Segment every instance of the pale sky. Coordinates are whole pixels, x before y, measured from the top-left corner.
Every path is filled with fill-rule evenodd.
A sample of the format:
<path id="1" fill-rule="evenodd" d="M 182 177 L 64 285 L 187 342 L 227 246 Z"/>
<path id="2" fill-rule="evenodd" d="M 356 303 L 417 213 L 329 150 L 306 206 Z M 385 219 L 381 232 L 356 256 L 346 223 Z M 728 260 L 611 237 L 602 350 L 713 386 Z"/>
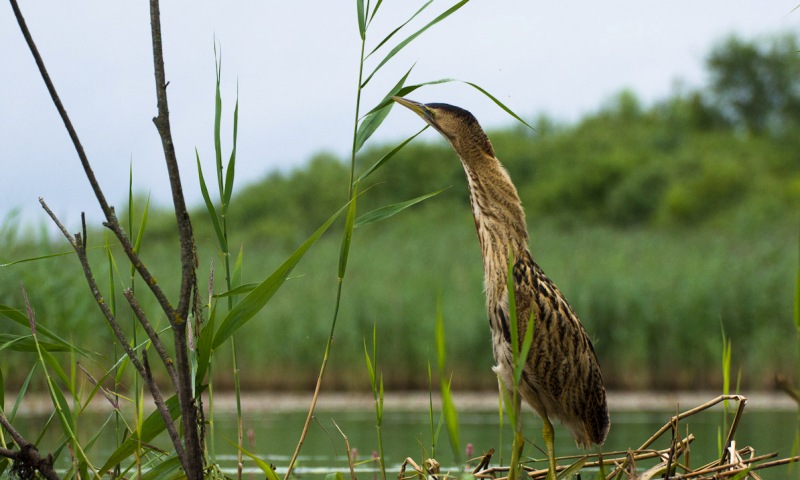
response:
<path id="1" fill-rule="evenodd" d="M 704 84 L 704 59 L 714 42 L 733 32 L 747 38 L 799 29 L 800 11 L 792 13 L 799 0 L 744 1 L 740 0 L 604 1 L 473 0 L 448 19 L 424 33 L 373 78 L 363 98 L 364 113 L 416 62 L 408 84 L 451 77 L 478 83 L 528 120 L 542 112 L 568 122 L 597 109 L 620 89 L 631 88 L 646 104 L 670 95 L 678 81 L 695 87 Z M 213 176 L 214 37 L 220 43 L 223 61 L 223 146 L 230 151 L 231 119 L 238 81 L 240 105 L 237 185 L 254 181 L 271 171 L 300 165 L 316 152 L 329 151 L 345 157 L 351 144 L 359 48 L 355 1 L 266 2 L 212 2 L 204 0 L 162 2 L 162 23 L 172 127 L 188 202 L 199 203 L 194 151 L 197 147 L 208 176 Z M 135 191 L 151 194 L 158 204 L 167 204 L 170 199 L 159 138 L 151 119 L 156 114 L 148 2 L 91 2 L 23 2 L 21 8 L 56 86 L 110 202 L 122 207 L 127 197 L 128 165 L 133 162 Z M 0 41 L 3 63 L 0 78 L 0 223 L 12 208 L 21 208 L 25 221 L 37 225 L 46 218 L 37 201 L 41 195 L 74 232 L 83 210 L 94 223 L 101 219 L 77 157 L 47 93 L 7 2 L 0 3 Z M 471 110 L 485 127 L 508 125 L 513 120 L 477 91 L 458 83 L 421 88 L 409 97 L 419 101 L 452 103 Z M 422 5 L 423 1 L 385 0 L 368 35 L 368 50 Z M 420 128 L 419 119 L 395 108 L 374 139 L 398 141 Z M 389 44 L 389 48 L 451 6 L 457 1 L 437 0 Z M 369 72 L 381 57 L 380 53 L 366 65 Z"/>

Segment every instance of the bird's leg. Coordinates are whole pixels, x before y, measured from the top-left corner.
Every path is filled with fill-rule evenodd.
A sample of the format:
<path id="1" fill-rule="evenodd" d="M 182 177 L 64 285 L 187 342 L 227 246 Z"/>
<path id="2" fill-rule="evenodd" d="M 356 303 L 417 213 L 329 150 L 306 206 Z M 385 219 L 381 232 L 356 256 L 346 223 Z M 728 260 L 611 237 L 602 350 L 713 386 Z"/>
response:
<path id="1" fill-rule="evenodd" d="M 555 480 L 556 478 L 557 468 L 554 449 L 554 428 L 545 414 L 542 418 L 544 426 L 543 427 L 543 433 L 549 464 L 549 471 L 547 477 L 548 480 Z"/>

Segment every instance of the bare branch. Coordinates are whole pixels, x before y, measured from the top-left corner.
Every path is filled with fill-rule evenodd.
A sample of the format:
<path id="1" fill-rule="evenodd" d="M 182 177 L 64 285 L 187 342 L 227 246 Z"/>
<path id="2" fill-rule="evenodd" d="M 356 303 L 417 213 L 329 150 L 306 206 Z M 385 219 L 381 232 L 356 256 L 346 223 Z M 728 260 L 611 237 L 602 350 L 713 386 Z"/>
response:
<path id="1" fill-rule="evenodd" d="M 167 97 L 167 85 L 162 45 L 159 0 L 150 0 L 151 29 L 154 69 L 158 114 L 154 121 L 161 139 L 171 188 L 181 249 L 181 283 L 177 309 L 170 321 L 173 326 L 176 364 L 179 380 L 178 394 L 181 406 L 185 445 L 190 463 L 184 466 L 187 477 L 191 480 L 201 480 L 203 475 L 203 457 L 199 439 L 197 405 L 192 395 L 193 382 L 187 349 L 186 324 L 193 299 L 197 298 L 198 290 L 196 273 L 197 259 L 191 222 L 185 203 L 174 145 L 172 140 Z"/>
<path id="2" fill-rule="evenodd" d="M 158 334 L 152 326 L 138 301 L 134 295 L 131 289 L 124 289 L 123 294 L 128 301 L 133 311 L 152 343 L 156 351 L 164 364 L 169 376 L 172 381 L 174 388 L 178 389 L 178 377 L 176 373 L 172 359 L 170 359 L 165 347 Z"/>
<path id="3" fill-rule="evenodd" d="M 108 203 L 94 174 L 82 145 L 51 80 L 16 1 L 10 0 L 15 16 L 55 106 L 69 134 L 91 186 L 106 218 L 105 226 L 111 230 L 119 240 L 124 251 L 163 309 L 174 331 L 178 392 L 182 415 L 186 446 L 189 462 L 183 463 L 187 477 L 194 480 L 202 477 L 203 458 L 198 438 L 196 405 L 192 396 L 192 379 L 186 342 L 186 325 L 193 296 L 197 294 L 196 271 L 197 263 L 191 223 L 185 204 L 175 152 L 170 130 L 161 35 L 159 5 L 157 0 L 151 0 L 151 25 L 158 108 L 158 115 L 154 120 L 162 140 L 173 198 L 181 247 L 181 283 L 177 309 L 173 308 L 166 296 L 136 253 L 130 240 L 120 225 L 113 208 Z M 113 316 L 105 305 L 96 286 L 85 258 L 85 234 L 71 237 L 61 225 L 62 231 L 79 254 L 87 279 L 91 279 L 90 288 L 106 318 L 112 321 Z M 175 445 L 176 450 L 183 450 L 179 440 Z M 140 375 L 144 372 L 142 368 L 138 368 Z"/>
<path id="4" fill-rule="evenodd" d="M 159 389 L 152 376 L 146 353 L 146 351 L 142 351 L 142 365 L 143 369 L 142 376 L 151 392 L 154 401 L 164 420 L 167 431 L 176 450 L 176 453 L 185 471 L 192 464 L 180 440 L 180 436 L 170 415 Z"/>
<path id="5" fill-rule="evenodd" d="M 110 326 L 112 331 L 136 370 L 144 380 L 169 433 L 177 454 L 181 461 L 182 465 L 187 465 L 187 457 L 176 428 L 164 401 L 158 386 L 153 380 L 149 370 L 149 366 L 145 367 L 140 361 L 102 295 L 99 289 L 89 264 L 84 241 L 79 233 L 74 237 L 69 234 L 61 222 L 52 212 L 44 201 L 40 199 L 41 204 L 61 231 L 65 233 L 69 241 L 75 250 L 80 263 L 83 269 L 88 286 L 97 304 Z"/>

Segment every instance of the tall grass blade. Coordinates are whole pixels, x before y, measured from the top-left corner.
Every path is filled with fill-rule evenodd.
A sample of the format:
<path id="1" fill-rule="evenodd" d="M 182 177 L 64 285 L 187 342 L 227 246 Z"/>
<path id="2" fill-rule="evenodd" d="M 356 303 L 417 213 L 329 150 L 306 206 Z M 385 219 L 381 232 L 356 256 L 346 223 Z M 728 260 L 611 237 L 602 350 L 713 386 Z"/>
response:
<path id="1" fill-rule="evenodd" d="M 259 284 L 257 283 L 249 283 L 247 284 L 241 285 L 230 290 L 219 294 L 214 294 L 213 298 L 223 298 L 227 297 L 240 295 L 248 293 L 254 290 Z"/>
<path id="2" fill-rule="evenodd" d="M 470 0 L 462 0 L 450 8 L 420 29 L 402 41 L 389 52 L 366 79 L 361 83 L 361 88 L 365 87 L 371 79 L 384 65 L 407 45 L 428 29 L 446 18 L 466 4 Z"/>
<path id="3" fill-rule="evenodd" d="M 486 90 L 478 85 L 472 82 L 451 78 L 445 78 L 417 84 L 405 86 L 398 91 L 397 96 L 405 96 L 421 87 L 425 86 L 449 83 L 454 82 L 462 83 L 470 86 L 482 93 L 494 103 L 515 119 L 533 130 L 535 129 L 501 101 Z"/>
<path id="4" fill-rule="evenodd" d="M 390 98 L 397 94 L 401 89 L 414 67 L 413 65 L 409 69 L 392 88 L 379 104 L 366 114 L 359 125 L 356 133 L 355 144 L 355 152 L 358 152 L 386 118 L 391 110 L 394 103 Z"/>
<path id="5" fill-rule="evenodd" d="M 315 232 L 277 269 L 231 309 L 223 320 L 215 336 L 212 347 L 216 349 L 251 319 L 264 307 L 283 284 L 290 273 L 312 245 L 318 240 L 345 208 L 349 208 L 349 202 L 333 215 Z"/>
<path id="6" fill-rule="evenodd" d="M 526 326 L 525 334 L 519 354 L 519 356 L 516 361 L 514 376 L 515 385 L 519 385 L 521 382 L 521 377 L 524 371 L 525 364 L 527 363 L 528 355 L 531 349 L 535 327 L 535 314 L 532 312 Z"/>
<path id="7" fill-rule="evenodd" d="M 0 351 L 6 350 L 22 352 L 36 352 L 36 347 L 32 335 L 24 335 L 0 334 Z M 49 351 L 58 352 L 70 351 L 71 349 L 63 345 L 41 341 L 40 340 L 40 345 Z"/>
<path id="8" fill-rule="evenodd" d="M 108 233 L 104 231 L 104 237 L 106 253 L 106 258 L 108 265 L 108 271 L 110 307 L 112 315 L 116 315 L 116 287 L 114 279 L 114 273 L 117 268 L 111 249 L 111 245 L 109 241 Z"/>
<path id="9" fill-rule="evenodd" d="M 90 358 L 99 356 L 99 354 L 78 347 L 65 340 L 43 325 L 41 321 L 37 319 L 36 327 L 37 333 L 45 336 L 51 340 L 57 345 L 59 349 L 73 350 L 85 357 Z M 0 304 L 0 316 L 4 317 L 24 327 L 29 327 L 29 321 L 24 313 L 7 305 Z"/>
<path id="10" fill-rule="evenodd" d="M 73 254 L 75 253 L 73 249 L 72 251 L 62 252 L 26 258 L 6 263 L 0 264 L 0 268 L 7 267 L 28 262 L 36 261 L 46 259 L 58 257 Z"/>
<path id="11" fill-rule="evenodd" d="M 242 277 L 243 255 L 243 247 L 240 247 L 239 252 L 236 259 L 231 277 L 232 286 L 236 287 L 242 285 Z"/>
<path id="12" fill-rule="evenodd" d="M 141 427 L 123 442 L 110 456 L 105 463 L 99 470 L 102 475 L 115 465 L 127 458 L 142 444 L 147 444 L 166 429 L 163 419 L 158 411 L 154 411 L 141 423 Z M 177 396 L 174 395 L 165 401 L 167 407 L 171 418 L 176 419 L 180 414 L 180 407 Z"/>
<path id="13" fill-rule="evenodd" d="M 237 86 L 237 97 L 234 110 L 233 131 L 233 145 L 226 172 L 225 179 L 225 183 L 222 198 L 222 214 L 225 215 L 230 204 L 233 190 L 235 171 L 236 158 L 238 134 L 239 99 L 238 96 L 238 83 Z"/>
<path id="14" fill-rule="evenodd" d="M 142 215 L 134 245 L 134 251 L 139 254 L 141 247 L 142 241 L 146 230 L 147 222 L 149 211 L 150 197 L 149 193 L 148 195 Z M 132 269 L 135 269 L 135 266 L 131 265 Z"/>
<path id="15" fill-rule="evenodd" d="M 250 452 L 243 447 L 233 442 L 228 441 L 231 445 L 235 447 L 241 452 L 253 460 L 255 464 L 259 467 L 267 480 L 280 480 L 280 478 L 275 472 L 269 464 L 260 458 L 256 455 Z"/>
<path id="16" fill-rule="evenodd" d="M 370 357 L 365 338 L 364 341 L 365 357 L 375 404 L 376 427 L 378 446 L 378 457 L 381 474 L 381 478 L 385 480 L 386 476 L 385 471 L 385 461 L 382 438 L 382 429 L 384 389 L 382 374 L 378 374 L 377 369 L 378 365 L 377 354 L 377 325 L 373 323 L 372 350 L 372 357 Z"/>
<path id="17" fill-rule="evenodd" d="M 37 365 L 35 362 L 30 371 L 23 382 L 17 394 L 14 405 L 11 410 L 11 411 L 7 417 L 10 421 L 14 420 L 16 413 L 19 407 L 20 406 L 29 386 L 34 373 L 36 371 L 38 363 Z"/>
<path id="18" fill-rule="evenodd" d="M 365 38 L 366 32 L 366 17 L 367 13 L 365 10 L 364 0 L 356 0 L 357 13 L 359 32 L 362 42 Z"/>
<path id="19" fill-rule="evenodd" d="M 446 358 L 444 323 L 441 302 L 437 300 L 437 306 L 435 326 L 435 339 L 437 350 L 437 360 L 440 378 L 440 385 L 442 404 L 442 413 L 455 459 L 457 464 L 461 463 L 460 435 L 457 411 L 453 402 L 451 388 L 452 375 L 446 380 L 445 372 Z"/>
<path id="20" fill-rule="evenodd" d="M 384 155 L 377 161 L 358 178 L 357 182 L 360 182 L 369 176 L 389 160 L 411 141 L 430 126 L 426 124 L 426 126 L 394 148 Z"/>
<path id="21" fill-rule="evenodd" d="M 221 142 L 221 111 L 222 105 L 220 88 L 221 68 L 222 61 L 221 56 L 221 52 L 217 57 L 216 41 L 215 39 L 214 46 L 216 83 L 215 84 L 215 106 L 214 129 L 213 133 L 215 150 L 216 170 L 219 192 L 223 191 Z"/>
<path id="22" fill-rule="evenodd" d="M 177 479 L 185 476 L 181 469 L 180 459 L 177 456 L 173 455 L 149 469 L 141 475 L 141 480 L 166 480 Z"/>
<path id="23" fill-rule="evenodd" d="M 446 187 L 444 188 L 407 201 L 389 205 L 376 209 L 365 214 L 358 218 L 355 223 L 355 227 L 360 227 L 386 219 L 395 215 L 412 206 L 439 194 L 450 187 Z"/>
<path id="24" fill-rule="evenodd" d="M 369 25 L 369 23 L 371 23 L 380 7 L 382 3 L 382 0 L 378 0 L 369 18 L 369 22 L 367 24 L 367 28 Z"/>
<path id="25" fill-rule="evenodd" d="M 430 0 L 419 9 L 407 20 L 399 26 L 393 30 L 375 47 L 364 58 L 364 60 L 368 59 L 369 57 L 377 51 L 400 30 L 409 23 L 424 10 L 434 1 Z M 376 11 L 379 6 L 380 1 L 376 6 Z"/>
<path id="26" fill-rule="evenodd" d="M 357 202 L 355 200 L 351 200 L 346 219 L 345 226 L 342 238 L 342 242 L 340 250 L 339 261 L 338 278 L 343 279 L 345 275 L 353 233 Z M 352 195 L 355 196 L 358 194 L 358 187 L 357 185 L 353 187 Z"/>
<path id="27" fill-rule="evenodd" d="M 200 333 L 197 348 L 197 370 L 195 378 L 195 384 L 196 388 L 201 385 L 210 365 L 216 320 L 217 302 L 215 301 L 212 306 L 207 320 Z"/>
<path id="28" fill-rule="evenodd" d="M 526 122 L 519 116 L 497 98 L 481 87 L 474 83 L 466 81 L 461 81 L 464 83 L 476 89 L 482 93 L 486 96 L 507 113 L 517 120 L 533 130 L 535 129 Z"/>
<path id="29" fill-rule="evenodd" d="M 203 174 L 198 151 L 195 149 L 198 172 L 199 182 L 206 208 L 210 218 L 221 249 L 227 252 L 227 243 L 219 217 L 211 199 Z"/>
<path id="30" fill-rule="evenodd" d="M 572 478 L 576 476 L 580 471 L 582 469 L 588 458 L 589 457 L 585 456 L 580 458 L 564 470 L 558 474 L 557 479 L 560 480 L 564 480 Z"/>

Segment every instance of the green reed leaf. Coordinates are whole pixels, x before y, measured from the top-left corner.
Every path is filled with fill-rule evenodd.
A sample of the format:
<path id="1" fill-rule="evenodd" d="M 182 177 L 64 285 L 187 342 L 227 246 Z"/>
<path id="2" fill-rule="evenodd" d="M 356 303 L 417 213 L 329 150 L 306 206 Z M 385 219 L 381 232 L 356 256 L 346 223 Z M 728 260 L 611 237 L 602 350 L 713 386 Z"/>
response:
<path id="1" fill-rule="evenodd" d="M 229 440 L 226 441 L 235 447 L 245 455 L 252 459 L 265 475 L 267 480 L 281 480 L 272 467 L 266 462 L 254 454 L 250 452 L 241 446 Z"/>
<path id="2" fill-rule="evenodd" d="M 390 98 L 398 93 L 401 89 L 414 67 L 413 65 L 392 88 L 387 95 L 383 98 L 381 102 L 363 117 L 357 129 L 355 141 L 355 150 L 357 153 L 383 122 L 388 115 L 392 108 L 394 103 Z"/>
<path id="3" fill-rule="evenodd" d="M 106 473 L 108 470 L 128 457 L 138 448 L 140 443 L 149 443 L 158 435 L 164 431 L 166 427 L 159 411 L 155 409 L 142 423 L 141 428 L 136 431 L 129 437 L 111 454 L 106 462 L 99 470 L 101 474 Z M 180 407 L 177 396 L 174 395 L 165 401 L 167 407 L 170 415 L 173 420 L 177 418 L 180 414 Z"/>
<path id="4" fill-rule="evenodd" d="M 257 314 L 269 301 L 272 297 L 283 284 L 290 273 L 312 245 L 316 242 L 342 212 L 349 207 L 349 203 L 334 214 L 320 227 L 277 269 L 231 309 L 223 320 L 215 336 L 213 343 L 213 349 L 217 348 Z"/>
<path id="5" fill-rule="evenodd" d="M 177 455 L 173 455 L 162 461 L 144 472 L 141 477 L 141 480 L 164 480 L 175 479 L 186 475 L 182 473 L 180 459 Z"/>
<path id="6" fill-rule="evenodd" d="M 139 226 L 136 237 L 134 245 L 134 252 L 139 253 L 146 228 L 149 211 L 150 199 L 150 193 L 148 195 Z"/>
<path id="7" fill-rule="evenodd" d="M 57 257 L 74 254 L 74 250 L 70 250 L 72 251 L 68 251 L 27 258 L 0 264 L 0 268 L 7 267 L 23 263 L 35 261 Z"/>
<path id="8" fill-rule="evenodd" d="M 408 138 L 400 144 L 384 155 L 361 175 L 356 182 L 360 182 L 369 176 L 389 160 L 411 141 L 428 128 L 430 127 L 427 124 L 415 134 Z"/>
<path id="9" fill-rule="evenodd" d="M 378 0 L 370 16 L 367 26 L 368 28 L 369 23 L 371 23 L 380 7 L 382 3 L 382 0 Z"/>
<path id="10" fill-rule="evenodd" d="M 201 191 L 206 207 L 208 213 L 215 231 L 220 249 L 227 252 L 227 244 L 217 211 L 216 210 L 210 197 L 203 174 L 198 151 L 195 148 L 199 180 Z"/>
<path id="11" fill-rule="evenodd" d="M 577 460 L 563 471 L 558 473 L 557 480 L 570 479 L 575 477 L 580 471 L 582 469 L 588 458 L 587 456 L 583 456 Z"/>
<path id="12" fill-rule="evenodd" d="M 216 40 L 214 44 L 216 83 L 215 84 L 215 106 L 214 129 L 214 143 L 215 149 L 216 171 L 218 183 L 218 189 L 221 194 L 223 192 L 222 169 L 221 133 L 221 114 L 222 106 L 220 86 L 221 80 L 221 63 L 222 65 L 221 53 L 217 58 Z"/>
<path id="13" fill-rule="evenodd" d="M 43 324 L 41 320 L 37 319 L 36 327 L 37 333 L 46 337 L 53 341 L 58 347 L 56 348 L 67 350 L 73 350 L 88 358 L 96 357 L 98 354 L 94 352 L 80 348 L 68 342 L 53 332 Z M 30 328 L 30 324 L 28 318 L 23 312 L 6 305 L 0 304 L 0 316 L 12 321 L 26 328 Z"/>
<path id="14" fill-rule="evenodd" d="M 364 57 L 365 61 L 368 58 L 378 50 L 400 30 L 411 21 L 431 4 L 434 0 L 430 0 L 426 3 L 419 9 L 407 20 L 391 32 L 368 54 Z M 380 2 L 376 6 L 376 11 L 379 6 Z M 374 17 L 374 11 L 373 14 Z"/>
<path id="15" fill-rule="evenodd" d="M 216 319 L 217 305 L 216 300 L 210 310 L 208 319 L 205 323 L 200 333 L 197 348 L 197 370 L 195 376 L 195 386 L 199 387 L 202 383 L 211 361 L 212 349 Z"/>
<path id="16" fill-rule="evenodd" d="M 362 42 L 365 38 L 366 30 L 366 13 L 364 4 L 364 0 L 356 0 L 357 13 L 359 32 Z"/>
<path id="17" fill-rule="evenodd" d="M 484 89 L 476 84 L 471 82 L 463 81 L 462 82 L 476 89 L 482 93 L 486 96 L 507 113 L 517 120 L 533 130 L 535 129 L 526 122 L 519 116 L 503 103 Z"/>
<path id="18" fill-rule="evenodd" d="M 0 351 L 5 350 L 24 352 L 36 352 L 36 346 L 32 335 L 25 335 L 21 336 L 9 334 L 0 334 Z M 42 341 L 40 339 L 39 344 L 42 348 L 51 352 L 55 352 L 72 351 L 69 346 Z"/>
<path id="19" fill-rule="evenodd" d="M 350 203 L 344 229 L 340 251 L 339 260 L 338 278 L 343 279 L 345 275 L 353 233 L 357 202 L 353 198 Z M 357 184 L 354 188 L 352 193 L 354 197 L 357 195 Z"/>
<path id="20" fill-rule="evenodd" d="M 365 214 L 358 218 L 355 223 L 355 227 L 360 227 L 386 219 L 414 205 L 437 195 L 450 187 L 447 187 L 421 196 L 407 201 L 389 205 L 376 209 Z"/>
<path id="21" fill-rule="evenodd" d="M 366 79 L 362 83 L 361 88 L 365 87 L 371 79 L 384 65 L 407 45 L 428 29 L 448 17 L 459 9 L 470 0 L 462 0 L 450 8 L 420 29 L 402 41 L 389 52 Z"/>
<path id="22" fill-rule="evenodd" d="M 257 283 L 249 283 L 233 288 L 226 292 L 214 295 L 213 298 L 223 298 L 231 296 L 235 296 L 248 293 L 255 289 L 259 284 Z"/>
<path id="23" fill-rule="evenodd" d="M 223 203 L 222 208 L 223 215 L 227 212 L 232 196 L 234 182 L 238 133 L 239 101 L 238 94 L 238 82 L 237 85 L 237 97 L 234 111 L 233 132 L 233 145 L 226 171 L 225 184 L 222 199 Z"/>

